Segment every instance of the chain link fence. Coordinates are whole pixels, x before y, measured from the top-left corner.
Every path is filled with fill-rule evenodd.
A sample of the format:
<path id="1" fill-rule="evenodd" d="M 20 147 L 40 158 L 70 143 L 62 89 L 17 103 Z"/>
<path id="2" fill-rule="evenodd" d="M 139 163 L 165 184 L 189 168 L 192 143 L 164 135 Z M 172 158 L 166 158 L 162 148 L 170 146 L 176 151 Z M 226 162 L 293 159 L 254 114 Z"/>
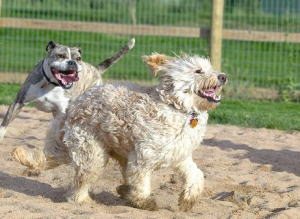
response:
<path id="1" fill-rule="evenodd" d="M 212 10 L 212 0 L 206 0 L 84 0 L 2 0 L 1 11 L 0 50 L 0 81 L 21 81 L 25 74 L 30 71 L 35 63 L 45 56 L 45 48 L 48 41 L 53 40 L 59 43 L 82 48 L 84 61 L 96 64 L 116 51 L 131 37 L 136 37 L 136 47 L 126 57 L 105 73 L 104 77 L 108 79 L 120 79 L 144 81 L 151 83 L 155 81 L 142 63 L 141 56 L 155 52 L 165 53 L 171 55 L 183 52 L 205 56 L 210 56 L 210 33 Z M 299 101 L 300 91 L 300 0 L 225 0 L 223 27 L 222 70 L 230 76 L 230 82 L 225 95 L 234 98 L 250 98 L 280 100 Z"/>

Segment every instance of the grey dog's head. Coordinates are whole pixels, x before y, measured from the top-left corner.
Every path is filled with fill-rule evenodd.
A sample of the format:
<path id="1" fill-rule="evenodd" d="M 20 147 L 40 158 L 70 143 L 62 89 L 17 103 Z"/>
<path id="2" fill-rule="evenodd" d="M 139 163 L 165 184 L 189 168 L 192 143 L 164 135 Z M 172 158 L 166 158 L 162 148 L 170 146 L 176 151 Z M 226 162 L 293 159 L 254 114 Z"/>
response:
<path id="1" fill-rule="evenodd" d="M 45 50 L 49 53 L 44 62 L 44 68 L 51 80 L 53 80 L 59 84 L 59 85 L 65 89 L 72 87 L 73 83 L 79 80 L 78 72 L 80 72 L 82 68 L 81 53 L 80 48 L 70 47 L 63 45 L 58 44 L 52 41 L 50 41 L 47 46 Z"/>

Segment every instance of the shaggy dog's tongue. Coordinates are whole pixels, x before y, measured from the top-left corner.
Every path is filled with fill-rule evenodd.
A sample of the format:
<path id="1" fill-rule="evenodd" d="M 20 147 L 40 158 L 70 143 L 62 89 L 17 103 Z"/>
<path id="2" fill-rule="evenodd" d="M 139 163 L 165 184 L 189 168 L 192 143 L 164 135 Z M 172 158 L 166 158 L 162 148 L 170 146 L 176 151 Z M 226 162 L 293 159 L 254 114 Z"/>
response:
<path id="1" fill-rule="evenodd" d="M 207 89 L 209 90 L 205 90 L 203 93 L 207 96 L 211 97 L 215 96 L 215 89 Z"/>

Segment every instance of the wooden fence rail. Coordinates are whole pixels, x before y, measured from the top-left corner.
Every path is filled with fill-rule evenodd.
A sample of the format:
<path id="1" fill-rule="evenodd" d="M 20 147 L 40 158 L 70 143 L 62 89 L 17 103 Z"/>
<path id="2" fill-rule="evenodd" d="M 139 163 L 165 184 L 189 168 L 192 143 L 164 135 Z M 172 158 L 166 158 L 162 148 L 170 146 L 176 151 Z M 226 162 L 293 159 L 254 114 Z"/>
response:
<path id="1" fill-rule="evenodd" d="M 66 31 L 76 31 L 105 33 L 110 34 L 131 35 L 135 36 L 144 35 L 159 36 L 182 37 L 194 38 L 199 37 L 210 37 L 210 30 L 207 28 L 181 27 L 171 26 L 140 25 L 121 24 L 98 22 L 63 21 L 35 19 L 11 18 L 2 17 L 0 20 L 0 27 L 22 28 L 35 29 L 46 29 Z M 281 42 L 300 43 L 300 33 L 290 33 L 258 31 L 245 30 L 223 29 L 223 35 L 222 39 L 230 40 L 276 42 Z"/>

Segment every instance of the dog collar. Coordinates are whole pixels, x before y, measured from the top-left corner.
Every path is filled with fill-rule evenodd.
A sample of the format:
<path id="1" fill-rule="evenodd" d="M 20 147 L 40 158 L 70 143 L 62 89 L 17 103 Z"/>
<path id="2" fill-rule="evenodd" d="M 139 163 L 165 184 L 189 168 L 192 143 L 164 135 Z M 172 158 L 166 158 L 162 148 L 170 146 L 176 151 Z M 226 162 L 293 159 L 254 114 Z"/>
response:
<path id="1" fill-rule="evenodd" d="M 189 123 L 191 127 L 191 128 L 195 128 L 197 126 L 198 122 L 198 117 L 197 119 L 198 115 L 196 112 L 192 112 L 190 115 L 190 119 Z"/>
<path id="2" fill-rule="evenodd" d="M 45 72 L 43 65 L 44 66 L 43 64 L 45 63 L 43 61 L 42 68 L 42 73 L 45 78 L 48 82 L 48 83 L 52 84 L 56 86 L 60 86 L 58 83 L 52 82 Z"/>

